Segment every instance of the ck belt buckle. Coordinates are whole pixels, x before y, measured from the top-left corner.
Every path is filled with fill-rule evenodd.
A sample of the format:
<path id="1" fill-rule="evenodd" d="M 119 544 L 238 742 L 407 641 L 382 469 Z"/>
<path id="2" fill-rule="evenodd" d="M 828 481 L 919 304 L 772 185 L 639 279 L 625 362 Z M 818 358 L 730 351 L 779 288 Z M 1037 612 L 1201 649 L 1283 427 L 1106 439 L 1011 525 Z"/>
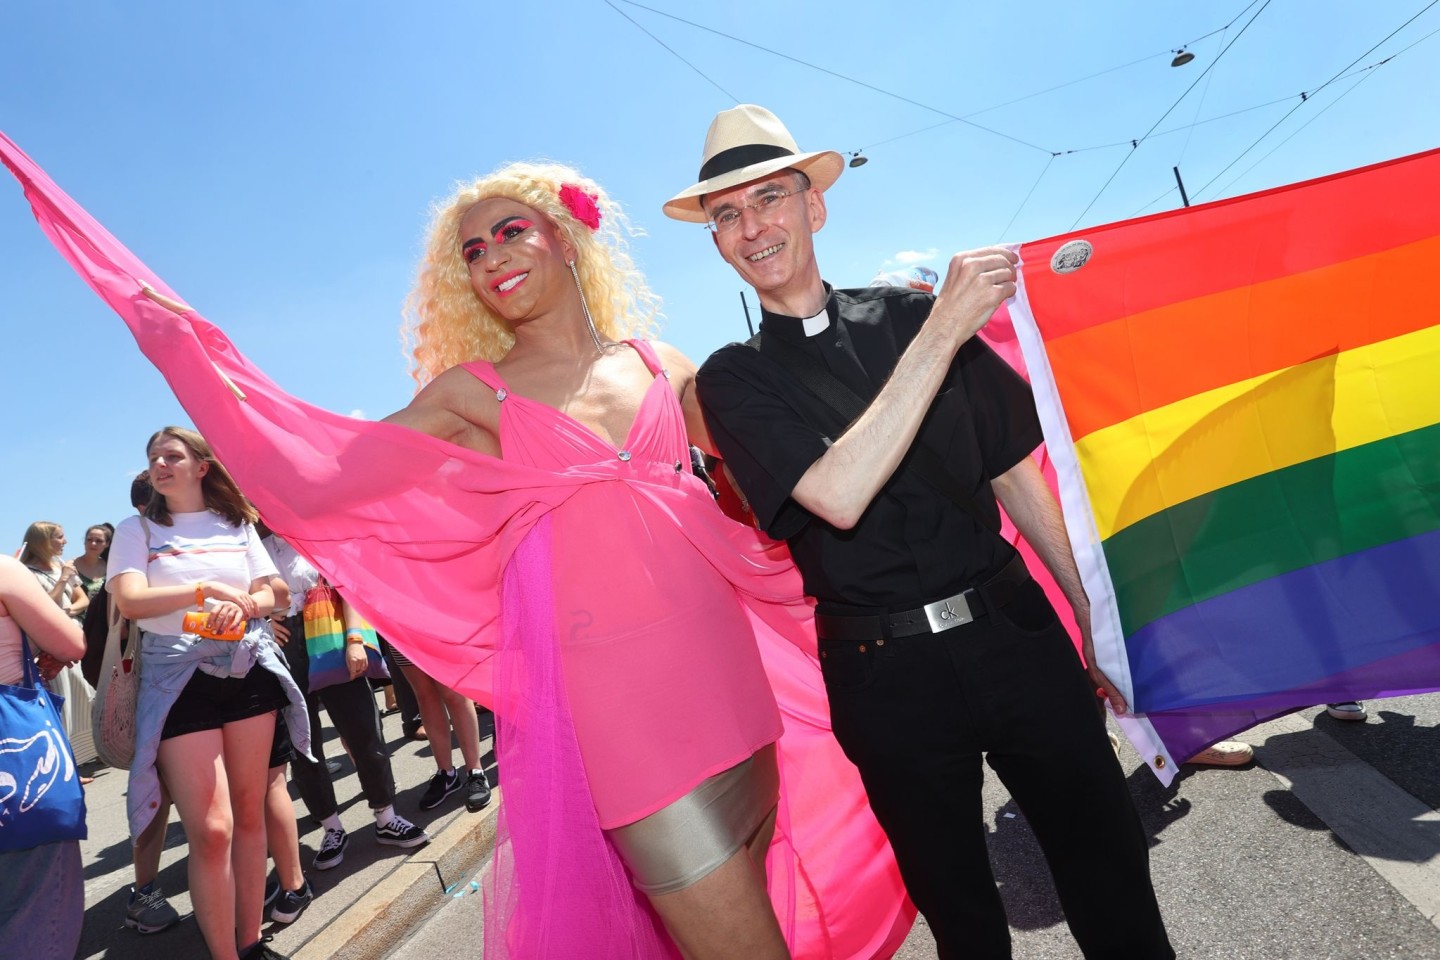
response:
<path id="1" fill-rule="evenodd" d="M 964 592 L 923 606 L 923 609 L 932 631 L 938 633 L 972 622 L 974 618 Z"/>

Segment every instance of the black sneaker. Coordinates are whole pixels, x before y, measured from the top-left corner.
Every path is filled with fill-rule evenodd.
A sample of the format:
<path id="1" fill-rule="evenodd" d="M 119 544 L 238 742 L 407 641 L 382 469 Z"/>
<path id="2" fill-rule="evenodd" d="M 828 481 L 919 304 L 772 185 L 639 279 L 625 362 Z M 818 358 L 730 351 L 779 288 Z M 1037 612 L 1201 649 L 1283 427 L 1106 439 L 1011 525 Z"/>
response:
<path id="1" fill-rule="evenodd" d="M 180 917 L 174 907 L 169 904 L 158 885 L 153 882 L 146 889 L 132 888 L 127 904 L 125 926 L 135 929 L 142 934 L 149 934 L 162 931 L 180 922 Z"/>
<path id="2" fill-rule="evenodd" d="M 491 788 L 483 771 L 472 771 L 469 775 L 466 785 L 466 808 L 471 812 L 479 811 L 490 803 L 492 794 Z"/>
<path id="3" fill-rule="evenodd" d="M 266 936 L 239 955 L 241 960 L 289 960 L 289 958 L 271 949 L 268 945 L 272 937 Z"/>
<path id="4" fill-rule="evenodd" d="M 458 769 L 447 771 L 440 770 L 432 777 L 419 802 L 419 807 L 424 810 L 432 809 L 440 804 L 447 797 L 460 789 L 464 784 Z"/>
<path id="5" fill-rule="evenodd" d="M 431 838 L 424 830 L 395 814 L 386 824 L 378 824 L 375 829 L 378 844 L 406 848 L 413 848 L 429 842 Z"/>
<path id="6" fill-rule="evenodd" d="M 313 888 L 307 878 L 301 888 L 296 891 L 282 891 L 270 911 L 270 918 L 274 921 L 282 923 L 292 923 L 310 904 L 314 898 Z"/>
<path id="7" fill-rule="evenodd" d="M 312 862 L 312 866 L 318 870 L 328 870 L 338 865 L 343 861 L 345 849 L 348 845 L 348 834 L 342 829 L 326 828 L 319 848 Z"/>

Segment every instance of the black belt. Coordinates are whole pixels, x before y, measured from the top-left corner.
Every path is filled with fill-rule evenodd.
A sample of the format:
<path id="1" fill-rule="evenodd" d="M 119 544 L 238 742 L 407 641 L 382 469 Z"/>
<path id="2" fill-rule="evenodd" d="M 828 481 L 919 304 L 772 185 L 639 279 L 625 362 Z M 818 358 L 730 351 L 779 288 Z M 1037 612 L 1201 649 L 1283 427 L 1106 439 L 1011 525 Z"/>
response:
<path id="1" fill-rule="evenodd" d="M 1022 559 L 1017 554 L 1000 572 L 983 584 L 914 609 L 890 614 L 859 616 L 845 616 L 817 613 L 814 619 L 820 640 L 851 642 L 861 642 L 884 637 L 902 637 L 941 632 L 966 624 L 987 614 L 991 604 L 1002 605 L 1010 600 L 1030 578 Z"/>

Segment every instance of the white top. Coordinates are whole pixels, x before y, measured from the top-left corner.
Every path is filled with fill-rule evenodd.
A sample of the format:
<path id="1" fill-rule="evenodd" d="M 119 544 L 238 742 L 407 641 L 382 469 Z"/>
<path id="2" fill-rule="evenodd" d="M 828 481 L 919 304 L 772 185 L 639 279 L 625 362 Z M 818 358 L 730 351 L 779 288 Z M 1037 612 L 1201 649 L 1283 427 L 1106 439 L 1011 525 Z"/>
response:
<path id="1" fill-rule="evenodd" d="M 149 520 L 151 541 L 147 548 L 144 529 L 138 516 L 127 517 L 117 526 L 108 559 L 106 589 L 111 590 L 116 577 L 127 572 L 141 572 L 151 587 L 196 583 L 202 580 L 216 581 L 244 590 L 255 580 L 279 575 L 252 524 L 236 527 L 214 512 L 173 513 L 171 527 Z M 137 621 L 144 631 L 168 635 L 180 635 L 187 606 L 172 613 Z M 208 608 L 216 601 L 207 601 Z"/>
<path id="2" fill-rule="evenodd" d="M 47 594 L 54 588 L 60 577 L 61 564 L 53 561 L 49 571 L 28 567 Z M 75 587 L 83 587 L 77 573 L 72 575 L 68 580 L 59 598 L 54 601 L 63 610 L 69 606 L 69 599 Z"/>
<path id="3" fill-rule="evenodd" d="M 286 615 L 293 617 L 303 612 L 305 596 L 308 591 L 318 585 L 320 578 L 320 573 L 284 539 L 272 534 L 262 541 L 278 568 L 290 591 L 290 604 Z"/>

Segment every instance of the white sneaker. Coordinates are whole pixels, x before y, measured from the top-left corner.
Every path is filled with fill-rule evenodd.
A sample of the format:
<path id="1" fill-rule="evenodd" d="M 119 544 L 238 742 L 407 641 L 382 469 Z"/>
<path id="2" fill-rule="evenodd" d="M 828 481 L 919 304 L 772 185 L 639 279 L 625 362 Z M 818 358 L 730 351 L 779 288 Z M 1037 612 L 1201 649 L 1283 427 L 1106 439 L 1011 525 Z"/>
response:
<path id="1" fill-rule="evenodd" d="M 1327 703 L 1326 712 L 1330 717 L 1339 720 L 1361 722 L 1365 721 L 1368 715 L 1365 705 L 1358 701 Z"/>
<path id="2" fill-rule="evenodd" d="M 1194 765 L 1233 767 L 1243 766 L 1254 759 L 1254 749 L 1247 743 L 1230 740 L 1222 740 L 1194 755 L 1185 762 Z"/>

